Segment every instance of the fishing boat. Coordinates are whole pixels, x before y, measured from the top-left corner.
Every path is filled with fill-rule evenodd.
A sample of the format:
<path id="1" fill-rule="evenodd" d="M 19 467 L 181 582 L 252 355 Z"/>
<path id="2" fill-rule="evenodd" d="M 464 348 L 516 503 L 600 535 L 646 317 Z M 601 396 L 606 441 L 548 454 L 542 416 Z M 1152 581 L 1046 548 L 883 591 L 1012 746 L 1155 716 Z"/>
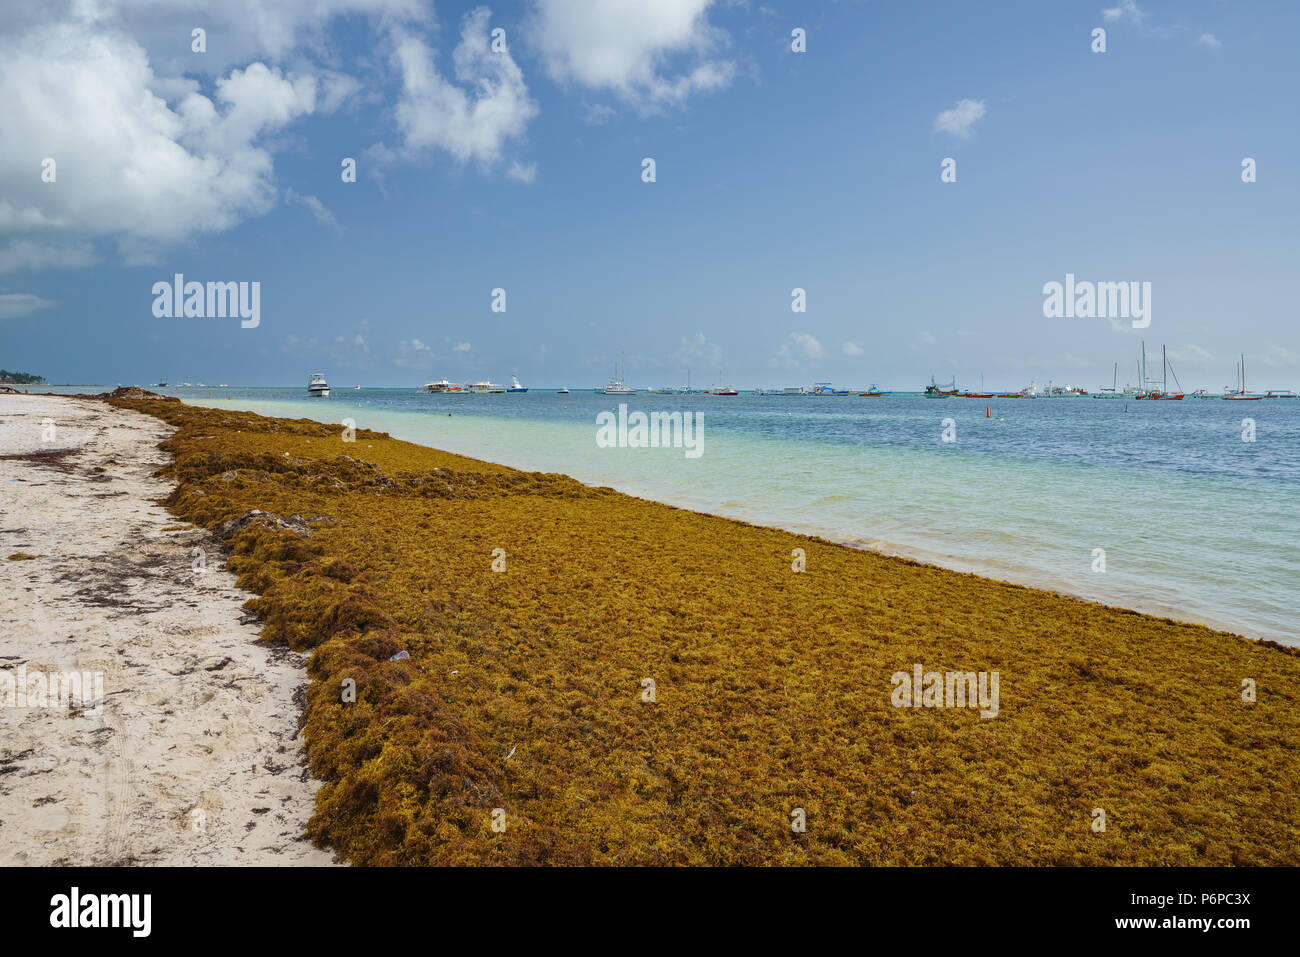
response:
<path id="1" fill-rule="evenodd" d="M 1254 401 L 1261 400 L 1263 396 L 1253 393 L 1247 392 L 1244 365 L 1244 354 L 1242 354 L 1238 368 L 1239 378 L 1239 388 L 1235 389 L 1226 389 L 1222 399 L 1226 400 L 1247 401 Z"/>
<path id="2" fill-rule="evenodd" d="M 492 383 L 488 380 L 469 383 L 467 388 L 469 393 L 474 394 L 503 394 L 507 391 L 505 386 Z"/>
<path id="3" fill-rule="evenodd" d="M 570 390 L 566 387 L 563 387 L 555 393 L 558 394 L 565 395 L 570 394 Z"/>
<path id="4" fill-rule="evenodd" d="M 868 390 L 858 393 L 860 396 L 867 397 L 879 397 L 887 394 L 879 389 L 879 388 L 876 384 L 872 383 Z"/>
<path id="5" fill-rule="evenodd" d="M 781 391 L 781 396 L 801 396 L 807 394 L 806 390 L 802 387 L 784 387 Z"/>
<path id="6" fill-rule="evenodd" d="M 633 395 L 637 394 L 637 390 L 626 387 L 623 371 L 625 364 L 625 356 L 621 355 L 620 362 L 615 368 L 615 373 L 606 387 L 602 390 L 598 390 L 607 395 Z"/>
<path id="7" fill-rule="evenodd" d="M 854 394 L 847 390 L 838 390 L 833 387 L 832 383 L 828 381 L 822 382 L 815 382 L 810 394 L 814 395 L 831 396 L 841 396 Z"/>
<path id="8" fill-rule="evenodd" d="M 932 375 L 931 383 L 925 389 L 923 395 L 927 398 L 944 398 L 958 395 L 958 390 L 955 384 L 955 379 L 946 386 L 939 386 Z"/>
<path id="9" fill-rule="evenodd" d="M 511 393 L 525 393 L 529 390 L 521 385 L 516 375 L 512 375 L 511 377 L 512 381 L 512 385 L 507 391 Z"/>
<path id="10" fill-rule="evenodd" d="M 1295 399 L 1299 397 L 1294 391 L 1285 389 L 1283 390 L 1267 390 L 1263 397 L 1266 399 Z"/>
<path id="11" fill-rule="evenodd" d="M 331 391 L 324 375 L 319 373 L 314 373 L 310 377 L 307 391 L 310 397 L 327 397 Z"/>

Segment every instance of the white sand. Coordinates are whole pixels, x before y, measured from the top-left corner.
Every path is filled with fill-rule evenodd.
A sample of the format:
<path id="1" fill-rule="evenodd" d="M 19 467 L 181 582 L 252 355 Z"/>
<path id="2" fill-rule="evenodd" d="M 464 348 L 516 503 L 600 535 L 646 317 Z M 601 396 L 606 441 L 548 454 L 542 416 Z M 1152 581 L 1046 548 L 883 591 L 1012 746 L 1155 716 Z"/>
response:
<path id="1" fill-rule="evenodd" d="M 0 864 L 330 864 L 332 857 L 302 838 L 318 784 L 308 777 L 298 730 L 300 708 L 293 697 L 306 683 L 302 656 L 257 643 L 258 626 L 240 606 L 251 595 L 238 589 L 206 532 L 164 530 L 181 524 L 156 503 L 172 488 L 150 474 L 168 460 L 157 446 L 171 430 L 158 420 L 95 402 L 57 397 L 0 395 L 0 456 L 74 450 L 59 463 L 0 457 L 0 670 L 38 672 L 102 671 L 104 703 L 98 716 L 54 707 L 0 707 Z M 206 572 L 191 568 L 196 546 L 206 550 Z M 45 418 L 55 425 L 54 441 L 41 441 Z M 35 560 L 6 560 L 16 551 L 37 555 Z"/>

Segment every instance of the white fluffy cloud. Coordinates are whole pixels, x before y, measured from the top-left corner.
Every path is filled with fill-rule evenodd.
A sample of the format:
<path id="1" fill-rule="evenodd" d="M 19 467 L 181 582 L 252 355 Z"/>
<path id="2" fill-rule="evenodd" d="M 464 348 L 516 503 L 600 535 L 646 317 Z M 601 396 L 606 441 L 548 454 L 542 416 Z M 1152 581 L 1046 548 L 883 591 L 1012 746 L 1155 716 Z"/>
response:
<path id="1" fill-rule="evenodd" d="M 111 242 L 127 262 L 155 262 L 163 250 L 201 234 L 226 231 L 273 208 L 282 192 L 274 182 L 274 152 L 292 141 L 285 133 L 304 116 L 333 112 L 357 96 L 362 85 L 342 69 L 325 31 L 333 17 L 368 16 L 379 39 L 393 43 L 393 64 L 403 84 L 395 115 L 407 149 L 441 148 L 461 160 L 496 161 L 506 140 L 520 137 L 536 110 L 513 58 L 488 51 L 485 7 L 465 17 L 461 41 L 451 58 L 457 85 L 443 78 L 419 32 L 434 28 L 429 0 L 227 0 L 219 5 L 192 0 L 74 0 L 65 4 L 32 5 L 4 14 L 0 29 L 0 271 L 85 267 L 103 258 L 102 243 Z M 340 227 L 320 199 L 287 188 L 282 195 L 334 230 Z M 514 161 L 507 174 L 526 182 L 536 179 L 536 165 Z M 191 28 L 207 29 L 207 53 L 191 51 Z M 53 182 L 42 178 L 44 160 L 53 160 Z"/>
<path id="2" fill-rule="evenodd" d="M 736 62 L 722 55 L 728 44 L 728 34 L 710 24 L 706 14 L 713 0 L 658 0 L 652 4 L 639 0 L 536 0 L 530 31 L 549 75 L 559 83 L 574 83 L 594 90 L 611 92 L 643 112 L 681 103 L 694 93 L 718 90 L 728 85 L 736 74 Z"/>
<path id="3" fill-rule="evenodd" d="M 0 36 L 0 103 L 0 181 L 5 184 L 0 201 L 0 267 L 15 268 L 86 264 L 88 240 L 112 236 L 129 257 L 157 244 L 181 240 L 197 232 L 224 230 L 274 204 L 271 154 L 256 141 L 315 109 L 316 87 L 314 77 L 288 75 L 257 62 L 218 79 L 209 99 L 192 79 L 160 84 L 142 47 L 131 38 L 80 21 L 37 26 L 22 34 Z M 42 179 L 46 159 L 54 160 L 52 183 Z M 174 99 L 171 104 L 155 90 L 168 85 Z"/>
<path id="4" fill-rule="evenodd" d="M 325 64 L 336 54 L 326 34 L 330 21 L 342 16 L 369 17 L 373 22 L 426 24 L 432 22 L 433 4 L 428 0 L 204 0 L 77 0 L 72 4 L 31 4 L 32 9 L 70 7 L 67 19 L 78 17 L 88 22 L 115 26 L 142 43 L 159 73 L 167 75 L 192 74 L 221 75 L 233 67 L 263 58 L 289 63 L 304 56 Z M 191 29 L 202 26 L 207 32 L 206 52 L 199 54 L 191 50 Z"/>
<path id="5" fill-rule="evenodd" d="M 859 357 L 865 354 L 861 345 L 855 342 L 847 341 L 842 344 L 842 353 L 847 357 Z"/>
<path id="6" fill-rule="evenodd" d="M 983 100 L 961 99 L 951 108 L 940 113 L 935 119 L 934 128 L 935 132 L 945 132 L 963 138 L 969 138 L 974 124 L 986 114 L 986 107 Z"/>
<path id="7" fill-rule="evenodd" d="M 1102 18 L 1112 22 L 1126 18 L 1140 24 L 1146 15 L 1137 5 L 1135 0 L 1122 0 L 1118 7 L 1102 9 Z"/>
<path id="8" fill-rule="evenodd" d="M 337 232 L 342 232 L 342 227 L 329 209 L 316 196 L 300 194 L 290 186 L 285 193 L 285 202 L 291 205 L 297 205 L 307 209 L 314 218 L 323 225 Z"/>
<path id="9" fill-rule="evenodd" d="M 537 175 L 537 163 L 524 164 L 516 161 L 510 164 L 505 173 L 509 178 L 522 183 L 531 184 L 535 182 Z"/>
<path id="10" fill-rule="evenodd" d="M 825 357 L 825 352 L 819 341 L 809 333 L 790 332 L 776 355 L 770 362 L 771 366 L 782 367 L 798 368 L 803 361 L 819 360 Z"/>
<path id="11" fill-rule="evenodd" d="M 36 295 L 27 293 L 19 294 L 0 294 L 0 321 L 25 316 L 44 308 L 56 305 L 53 301 L 44 299 Z"/>
<path id="12" fill-rule="evenodd" d="M 529 97 L 522 72 L 509 52 L 495 53 L 490 48 L 489 28 L 490 10 L 480 7 L 463 17 L 461 39 L 452 56 L 454 75 L 460 86 L 448 81 L 438 69 L 432 49 L 416 35 L 396 33 L 394 59 L 402 78 L 403 90 L 395 112 L 407 151 L 435 148 L 444 150 L 462 162 L 474 159 L 490 164 L 499 160 L 506 141 L 523 137 L 528 123 L 537 113 L 536 103 Z"/>

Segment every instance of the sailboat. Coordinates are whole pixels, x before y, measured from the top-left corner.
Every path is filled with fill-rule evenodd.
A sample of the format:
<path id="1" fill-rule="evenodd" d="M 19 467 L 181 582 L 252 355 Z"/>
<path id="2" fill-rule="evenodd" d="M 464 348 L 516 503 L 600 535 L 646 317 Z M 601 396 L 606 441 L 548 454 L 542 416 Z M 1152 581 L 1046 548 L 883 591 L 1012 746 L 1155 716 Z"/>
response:
<path id="1" fill-rule="evenodd" d="M 709 395 L 722 396 L 737 396 L 738 392 L 730 385 L 718 385 L 716 384 L 709 389 Z M 719 376 L 719 380 L 722 381 L 722 373 L 720 369 Z"/>
<path id="2" fill-rule="evenodd" d="M 1122 394 L 1117 390 L 1117 377 L 1118 363 L 1115 362 L 1113 372 L 1113 382 L 1112 387 L 1100 387 L 1097 391 L 1093 393 L 1093 397 L 1098 398 L 1121 398 Z"/>
<path id="3" fill-rule="evenodd" d="M 637 390 L 628 388 L 625 383 L 622 368 L 625 364 L 625 355 L 621 354 L 620 364 L 615 368 L 615 374 L 605 388 L 601 391 L 607 395 L 635 395 Z"/>
<path id="4" fill-rule="evenodd" d="M 1227 400 L 1252 401 L 1263 399 L 1260 395 L 1247 392 L 1245 384 L 1244 354 L 1241 355 L 1239 370 L 1240 388 L 1233 390 L 1226 389 L 1222 399 Z"/>
<path id="5" fill-rule="evenodd" d="M 1146 360 L 1145 345 L 1143 341 L 1142 348 L 1142 358 L 1140 366 L 1140 374 L 1143 386 L 1133 398 L 1140 400 L 1181 400 L 1185 398 L 1175 372 L 1174 379 L 1180 390 L 1172 393 L 1167 388 L 1167 381 L 1168 373 L 1172 371 L 1172 367 L 1167 361 L 1166 347 L 1162 345 L 1162 383 L 1160 389 L 1152 388 L 1146 374 Z"/>
<path id="6" fill-rule="evenodd" d="M 1149 397 L 1161 400 L 1182 400 L 1185 396 L 1174 372 L 1175 383 L 1179 391 L 1170 393 L 1167 388 L 1167 378 L 1169 373 L 1173 372 L 1172 365 L 1167 361 L 1166 347 L 1162 344 L 1162 387 L 1160 392 Z"/>

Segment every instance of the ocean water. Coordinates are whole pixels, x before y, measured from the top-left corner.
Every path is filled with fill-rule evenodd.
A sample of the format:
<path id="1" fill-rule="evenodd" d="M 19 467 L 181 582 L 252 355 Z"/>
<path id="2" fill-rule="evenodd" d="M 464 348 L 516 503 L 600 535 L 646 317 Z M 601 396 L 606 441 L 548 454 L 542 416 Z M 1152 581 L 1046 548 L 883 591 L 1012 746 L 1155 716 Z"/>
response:
<path id="1" fill-rule="evenodd" d="M 528 470 L 559 472 L 646 498 L 786 529 L 1174 618 L 1300 646 L 1296 612 L 1300 585 L 1300 400 L 1146 402 L 1076 398 L 998 400 L 916 397 L 607 396 L 586 391 L 443 397 L 396 389 L 337 388 L 329 398 L 310 399 L 303 388 L 166 389 L 188 402 L 338 423 L 345 419 L 407 440 Z M 596 415 L 622 404 L 641 412 L 693 411 L 703 415 L 703 455 L 689 459 L 682 449 L 599 448 Z M 1255 441 L 1243 441 L 1243 419 L 1254 419 Z M 1094 571 L 1096 548 L 1105 550 L 1105 572 Z M 941 440 L 947 417 L 955 428 L 955 442 Z"/>

